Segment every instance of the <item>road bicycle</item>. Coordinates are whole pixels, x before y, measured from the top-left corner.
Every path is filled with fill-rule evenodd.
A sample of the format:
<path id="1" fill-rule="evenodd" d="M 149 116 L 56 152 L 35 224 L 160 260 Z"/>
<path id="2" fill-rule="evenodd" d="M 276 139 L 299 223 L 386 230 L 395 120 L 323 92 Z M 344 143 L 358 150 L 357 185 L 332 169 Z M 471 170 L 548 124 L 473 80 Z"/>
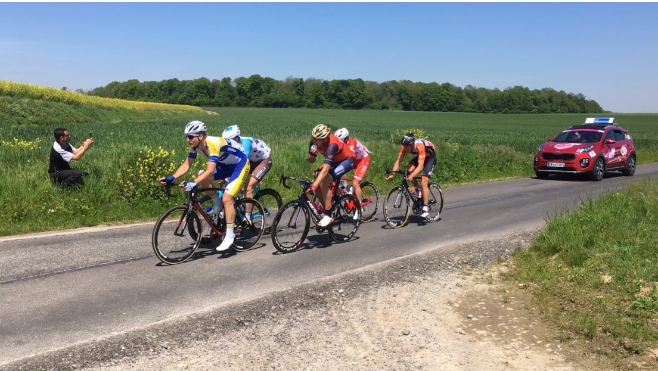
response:
<path id="1" fill-rule="evenodd" d="M 378 210 L 379 198 L 379 194 L 378 189 L 375 184 L 369 181 L 361 181 L 360 185 L 362 192 L 362 199 L 358 201 L 360 201 L 362 209 L 362 213 L 361 222 L 368 222 L 373 220 Z M 344 176 L 340 179 L 348 182 L 353 182 L 353 179 Z M 351 194 L 353 192 L 353 188 L 350 185 L 349 189 Z M 342 195 L 345 193 L 339 188 L 339 194 Z"/>
<path id="2" fill-rule="evenodd" d="M 272 241 L 277 250 L 283 253 L 293 252 L 300 248 L 308 234 L 312 221 L 319 234 L 327 230 L 332 240 L 339 243 L 350 241 L 356 233 L 361 223 L 361 208 L 360 203 L 353 194 L 339 194 L 337 183 L 333 181 L 331 186 L 332 202 L 331 208 L 325 213 L 334 219 L 327 227 L 320 227 L 318 224 L 321 218 L 320 212 L 312 202 L 307 193 L 314 181 L 281 175 L 280 184 L 289 189 L 286 181 L 290 180 L 301 184 L 302 191 L 299 197 L 284 204 L 278 211 L 272 223 L 271 232 Z"/>
<path id="3" fill-rule="evenodd" d="M 423 203 L 421 195 L 421 187 L 420 185 L 411 192 L 407 178 L 409 174 L 407 170 L 401 170 L 393 171 L 385 170 L 386 175 L 393 173 L 402 175 L 402 179 L 400 185 L 393 187 L 388 193 L 384 201 L 383 208 L 383 213 L 386 223 L 392 228 L 400 228 L 406 224 L 412 211 L 416 214 L 422 213 L 422 207 Z M 425 221 L 430 222 L 435 222 L 439 220 L 443 209 L 444 201 L 442 189 L 437 182 L 430 182 L 428 185 L 430 194 L 428 200 L 428 206 L 429 214 Z M 422 177 L 414 177 L 415 182 Z"/>
<path id="4" fill-rule="evenodd" d="M 222 242 L 226 232 L 226 222 L 223 216 L 215 219 L 203 209 L 200 202 L 202 198 L 195 197 L 198 193 L 211 190 L 224 191 L 222 187 L 200 188 L 194 188 L 186 193 L 186 202 L 182 205 L 174 206 L 164 212 L 157 221 L 152 232 L 152 246 L 156 256 L 165 264 L 178 264 L 189 260 L 201 244 L 204 237 L 207 241 Z M 264 232 L 264 210 L 259 202 L 250 198 L 234 199 L 234 205 L 236 213 L 234 224 L 235 242 L 230 246 L 234 250 L 240 252 L 250 250 L 258 243 Z M 245 207 L 248 203 L 253 206 L 251 219 L 247 221 Z M 171 185 L 166 185 L 165 190 L 168 196 L 173 197 L 170 192 Z M 207 227 L 205 234 L 202 224 L 202 220 Z M 260 212 L 260 216 L 253 215 Z"/>
<path id="5" fill-rule="evenodd" d="M 263 208 L 264 214 L 266 216 L 264 233 L 267 234 L 270 228 L 267 224 L 267 218 L 274 217 L 277 211 L 283 204 L 281 195 L 275 189 L 269 188 L 261 189 L 260 184 L 257 184 L 253 190 L 253 198 L 260 203 Z M 211 206 L 209 196 L 205 195 L 200 199 L 200 203 L 206 206 Z M 241 190 L 235 197 L 236 200 L 246 197 L 244 192 Z M 257 213 L 252 214 L 252 218 L 259 216 Z M 223 182 L 219 184 L 224 184 Z"/>

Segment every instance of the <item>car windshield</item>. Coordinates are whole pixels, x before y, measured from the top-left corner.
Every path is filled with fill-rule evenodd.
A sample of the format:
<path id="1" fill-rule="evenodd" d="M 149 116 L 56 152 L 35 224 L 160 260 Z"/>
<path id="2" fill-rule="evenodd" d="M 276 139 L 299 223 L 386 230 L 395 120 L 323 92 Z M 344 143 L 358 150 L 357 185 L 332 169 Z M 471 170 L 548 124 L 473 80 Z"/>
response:
<path id="1" fill-rule="evenodd" d="M 603 133 L 598 131 L 585 130 L 581 131 L 575 130 L 569 130 L 561 132 L 555 139 L 554 137 L 553 142 L 581 143 L 591 143 L 598 142 L 601 138 Z"/>

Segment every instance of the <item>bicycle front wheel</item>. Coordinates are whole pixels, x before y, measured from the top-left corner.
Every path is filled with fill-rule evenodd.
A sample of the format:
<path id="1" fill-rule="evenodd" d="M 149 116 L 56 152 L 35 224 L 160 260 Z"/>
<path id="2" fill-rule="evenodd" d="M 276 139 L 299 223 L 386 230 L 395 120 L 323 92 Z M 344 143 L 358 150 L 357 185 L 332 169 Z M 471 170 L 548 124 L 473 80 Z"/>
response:
<path id="1" fill-rule="evenodd" d="M 201 223 L 197 214 L 193 212 L 188 213 L 186 205 L 179 205 L 173 207 L 168 210 L 159 218 L 154 227 L 152 234 L 152 246 L 156 256 L 164 263 L 169 265 L 178 264 L 187 261 L 194 253 L 200 244 L 201 236 L 198 232 L 193 238 L 188 231 L 192 230 L 201 231 Z M 193 227 L 189 227 L 190 223 Z"/>
<path id="2" fill-rule="evenodd" d="M 247 251 L 255 247 L 262 236 L 264 231 L 265 221 L 263 209 L 259 202 L 250 198 L 243 198 L 236 201 L 234 205 L 236 213 L 234 226 L 235 239 L 232 246 L 237 252 Z M 246 205 L 252 205 L 250 220 L 246 218 Z"/>
<path id="3" fill-rule="evenodd" d="M 282 253 L 288 253 L 298 250 L 308 234 L 310 226 L 310 219 L 309 210 L 298 200 L 293 200 L 284 204 L 278 211 L 271 225 L 271 235 L 272 241 L 276 249 Z"/>
<path id="4" fill-rule="evenodd" d="M 429 183 L 429 191 L 428 206 L 429 214 L 425 221 L 430 222 L 434 222 L 439 220 L 441 213 L 443 209 L 444 201 L 442 190 L 438 183 Z"/>
<path id="5" fill-rule="evenodd" d="M 410 196 L 403 186 L 396 186 L 389 191 L 384 202 L 383 211 L 384 218 L 387 224 L 392 228 L 399 228 L 405 225 L 407 222 L 411 212 L 410 201 Z"/>
<path id="6" fill-rule="evenodd" d="M 362 210 L 361 222 L 368 222 L 373 220 L 378 210 L 379 198 L 379 193 L 377 188 L 374 183 L 368 181 L 360 183 L 360 185 L 362 192 L 362 198 L 360 201 Z"/>
<path id="7" fill-rule="evenodd" d="M 348 242 L 354 237 L 361 223 L 361 207 L 359 202 L 353 194 L 345 194 L 338 198 L 334 207 L 333 216 L 334 221 L 330 225 L 328 232 L 333 241 L 338 242 Z"/>

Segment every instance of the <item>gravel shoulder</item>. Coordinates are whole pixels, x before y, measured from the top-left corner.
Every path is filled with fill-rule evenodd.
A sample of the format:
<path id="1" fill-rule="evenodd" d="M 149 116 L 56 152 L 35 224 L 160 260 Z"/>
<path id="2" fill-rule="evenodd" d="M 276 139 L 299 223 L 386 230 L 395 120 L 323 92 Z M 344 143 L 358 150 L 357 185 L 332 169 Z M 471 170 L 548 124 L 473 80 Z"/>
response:
<path id="1" fill-rule="evenodd" d="M 126 370 L 419 370 L 610 370 L 595 358 L 582 356 L 581 350 L 553 339 L 553 331 L 535 319 L 524 308 L 529 299 L 520 291 L 497 279 L 498 273 L 507 263 L 492 263 L 499 258 L 506 259 L 515 248 L 529 246 L 539 230 L 531 229 L 482 241 L 475 241 L 408 256 L 299 286 L 242 303 L 235 303 L 191 316 L 133 331 L 24 360 L 7 366 L 7 370 L 58 370 L 73 369 L 119 371 Z"/>

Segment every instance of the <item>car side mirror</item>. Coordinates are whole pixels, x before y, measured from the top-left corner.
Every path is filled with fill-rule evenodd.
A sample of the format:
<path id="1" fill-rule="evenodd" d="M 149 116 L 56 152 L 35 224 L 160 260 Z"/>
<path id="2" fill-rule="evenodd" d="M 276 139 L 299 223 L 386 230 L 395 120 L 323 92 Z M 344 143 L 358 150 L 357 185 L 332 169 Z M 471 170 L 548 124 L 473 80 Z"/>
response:
<path id="1" fill-rule="evenodd" d="M 554 138 L 550 138 L 549 137 L 548 142 L 552 142 Z"/>
<path id="2" fill-rule="evenodd" d="M 604 144 L 613 144 L 617 142 L 613 139 L 605 139 L 604 142 Z"/>

